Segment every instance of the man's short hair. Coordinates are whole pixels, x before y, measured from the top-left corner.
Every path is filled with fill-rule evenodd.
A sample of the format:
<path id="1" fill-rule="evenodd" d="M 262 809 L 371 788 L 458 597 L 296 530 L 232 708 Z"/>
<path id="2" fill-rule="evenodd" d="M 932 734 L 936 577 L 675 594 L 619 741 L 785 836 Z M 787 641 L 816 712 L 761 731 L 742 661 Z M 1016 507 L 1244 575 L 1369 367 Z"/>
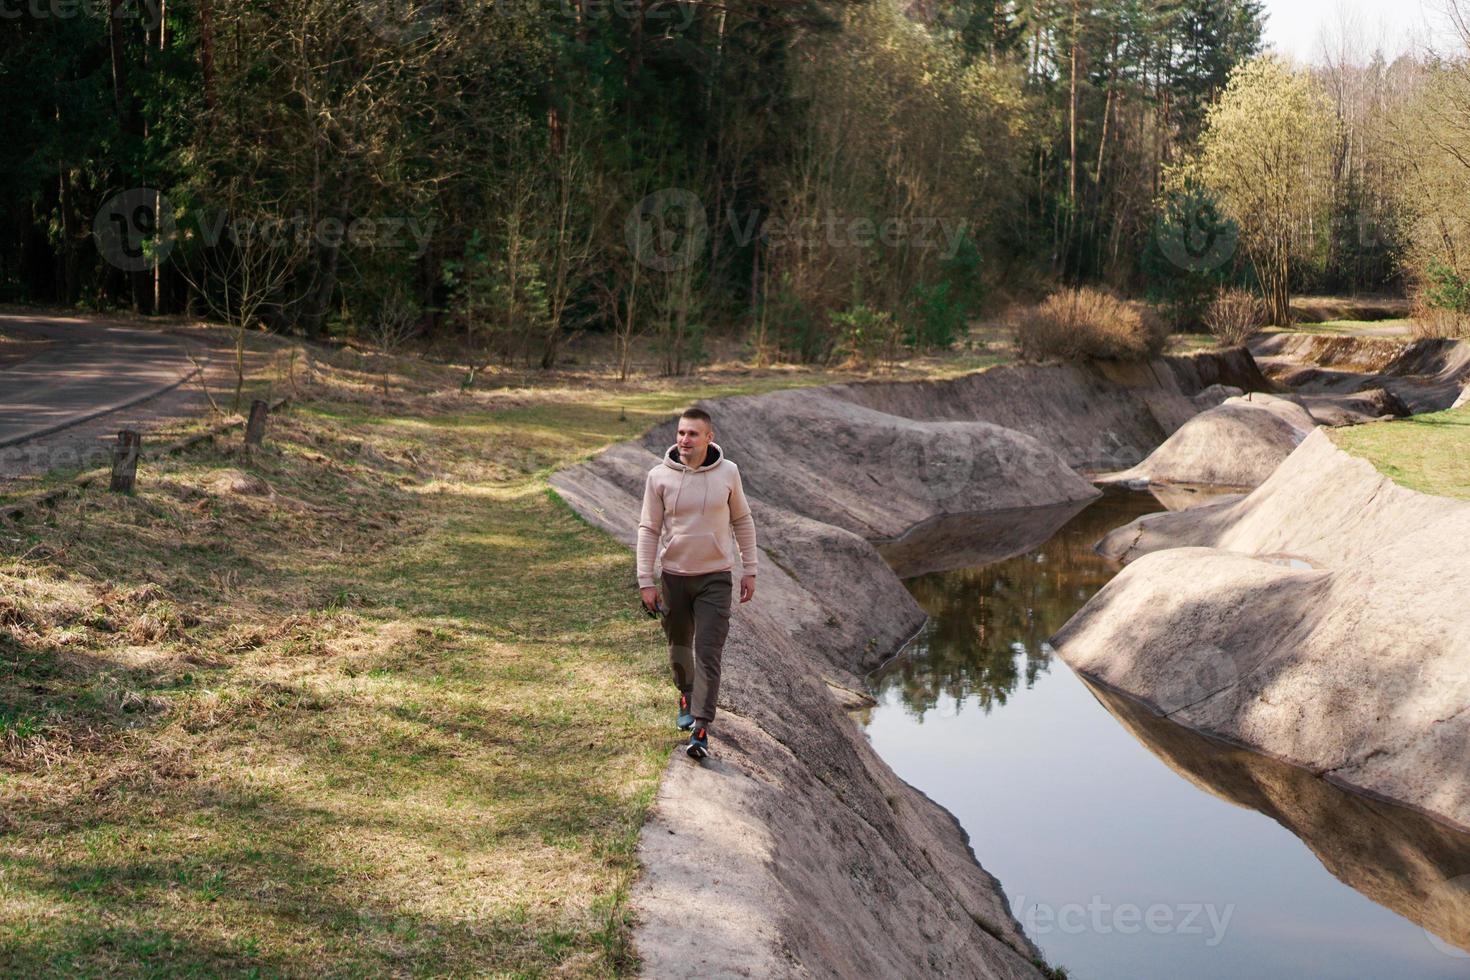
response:
<path id="1" fill-rule="evenodd" d="M 710 430 L 714 429 L 711 415 L 704 410 L 696 407 L 690 407 L 683 411 L 679 417 L 696 420 L 703 421 Z"/>

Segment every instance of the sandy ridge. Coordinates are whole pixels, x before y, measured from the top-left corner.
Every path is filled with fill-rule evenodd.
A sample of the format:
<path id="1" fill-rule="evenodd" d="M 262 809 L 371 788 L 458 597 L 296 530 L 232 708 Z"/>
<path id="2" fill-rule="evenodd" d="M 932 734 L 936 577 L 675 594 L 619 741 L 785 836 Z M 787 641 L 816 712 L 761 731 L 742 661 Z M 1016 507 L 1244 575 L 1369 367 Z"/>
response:
<path id="1" fill-rule="evenodd" d="M 1130 367 L 1031 366 L 998 368 L 946 382 L 851 384 L 702 402 L 716 417 L 717 439 L 741 469 L 757 520 L 763 555 L 757 602 L 736 609 L 727 647 L 714 759 L 700 767 L 675 753 L 639 843 L 645 873 L 635 889 L 636 944 L 648 976 L 1036 976 L 1036 950 L 1021 931 L 997 882 L 983 869 L 953 816 L 892 774 L 844 711 L 862 698 L 862 675 L 898 650 L 923 622 L 923 614 L 871 543 L 943 515 L 1047 505 L 1065 508 L 1097 494 L 1073 469 L 1131 466 L 1193 415 L 1225 398 L 1218 386 L 1263 384 L 1248 355 L 1240 351 L 1163 360 Z M 645 473 L 672 439 L 673 421 L 552 477 L 552 485 L 569 505 L 631 547 Z"/>
<path id="2" fill-rule="evenodd" d="M 1248 496 L 1229 498 L 1188 511 L 1147 516 L 1105 537 L 1099 550 L 1132 562 L 1052 640 L 1068 663 L 1105 684 L 1136 695 L 1182 723 L 1301 766 L 1342 785 L 1417 809 L 1462 830 L 1470 824 L 1470 605 L 1470 565 L 1463 548 L 1470 535 L 1470 504 L 1409 491 L 1336 446 L 1321 430 L 1312 433 L 1267 481 Z"/>

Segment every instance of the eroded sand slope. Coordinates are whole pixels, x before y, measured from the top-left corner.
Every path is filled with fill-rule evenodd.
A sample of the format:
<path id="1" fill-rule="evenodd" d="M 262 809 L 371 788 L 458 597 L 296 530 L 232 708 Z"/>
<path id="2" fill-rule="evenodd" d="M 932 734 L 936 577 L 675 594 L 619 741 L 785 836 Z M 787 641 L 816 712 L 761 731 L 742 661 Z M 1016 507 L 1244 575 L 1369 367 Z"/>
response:
<path id="1" fill-rule="evenodd" d="M 1074 668 L 1145 700 L 1179 723 L 1232 739 L 1325 776 L 1335 782 L 1414 807 L 1462 828 L 1470 828 L 1470 571 L 1464 544 L 1470 537 L 1470 503 L 1424 495 L 1399 487 L 1367 463 L 1339 449 L 1318 429 L 1256 491 L 1185 511 L 1144 517 L 1104 538 L 1099 550 L 1132 563 L 1089 602 L 1052 641 Z"/>
<path id="2" fill-rule="evenodd" d="M 923 622 L 923 614 L 871 543 L 942 515 L 1047 505 L 1064 509 L 1097 494 L 1071 467 L 1113 468 L 1135 463 L 1191 416 L 1226 397 L 1220 384 L 1254 384 L 1254 365 L 1242 352 L 1226 352 L 1117 369 L 1054 366 L 1001 368 L 943 383 L 843 385 L 702 403 L 715 416 L 717 440 L 741 469 L 756 518 L 762 559 L 756 602 L 736 608 L 727 647 L 713 759 L 701 766 L 674 754 L 639 845 L 644 874 L 635 890 L 636 944 L 648 976 L 1036 976 L 1035 950 L 1015 922 L 997 883 L 977 862 L 954 818 L 891 773 L 844 711 L 863 700 L 861 675 L 892 655 Z M 646 472 L 672 440 L 673 422 L 556 475 L 551 482 L 571 506 L 631 546 Z"/>

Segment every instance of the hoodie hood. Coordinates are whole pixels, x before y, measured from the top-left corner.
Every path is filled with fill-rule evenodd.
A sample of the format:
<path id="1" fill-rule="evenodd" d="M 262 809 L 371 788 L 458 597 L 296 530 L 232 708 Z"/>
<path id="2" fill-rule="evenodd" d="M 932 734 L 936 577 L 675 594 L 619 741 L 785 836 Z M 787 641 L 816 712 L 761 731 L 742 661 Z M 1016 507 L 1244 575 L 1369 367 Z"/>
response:
<path id="1" fill-rule="evenodd" d="M 723 458 L 722 452 L 718 444 L 711 442 L 708 448 L 702 465 L 696 468 L 691 468 L 682 463 L 679 456 L 677 443 L 670 446 L 664 457 L 664 463 L 675 470 L 695 473 L 708 471 L 719 465 Z"/>

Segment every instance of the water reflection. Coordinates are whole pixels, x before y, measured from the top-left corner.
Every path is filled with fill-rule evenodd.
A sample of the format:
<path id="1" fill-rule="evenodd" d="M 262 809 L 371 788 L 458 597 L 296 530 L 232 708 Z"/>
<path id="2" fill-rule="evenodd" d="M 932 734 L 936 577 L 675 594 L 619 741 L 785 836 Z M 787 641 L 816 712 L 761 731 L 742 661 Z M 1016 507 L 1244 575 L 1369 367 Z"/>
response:
<path id="1" fill-rule="evenodd" d="M 880 549 L 901 576 L 918 568 L 955 570 L 924 572 L 905 582 L 930 619 L 904 652 L 871 677 L 879 692 L 898 691 L 908 709 L 920 719 L 944 697 L 963 707 L 973 705 L 986 712 L 1005 703 L 1022 686 L 1030 688 L 1049 667 L 1053 651 L 1046 642 L 1121 566 L 1096 554 L 1092 545 L 1109 530 L 1161 508 L 1149 494 L 1110 491 L 1075 517 L 1078 505 L 955 519 L 927 527 L 920 546 L 909 536 Z M 956 564 L 985 554 L 981 543 L 990 534 L 1003 543 L 991 546 L 1010 556 L 979 567 L 955 568 Z"/>
<path id="2" fill-rule="evenodd" d="M 1128 731 L 1174 771 L 1198 787 L 1226 801 L 1264 813 L 1295 834 L 1335 877 L 1377 902 L 1423 927 L 1450 952 L 1470 948 L 1470 837 L 1414 811 L 1341 789 L 1305 770 L 1242 748 L 1215 741 L 1159 716 L 1140 703 L 1094 684 L 1087 684 L 1096 698 Z M 1470 955 L 1466 955 L 1466 973 L 1470 975 Z"/>
<path id="3" fill-rule="evenodd" d="M 1190 977 L 1194 980 L 1254 978 L 1468 977 L 1470 967 L 1470 838 L 1413 812 L 1342 790 L 1300 769 L 1198 735 L 1153 715 L 1125 698 L 1090 688 L 1053 655 L 1046 642 L 1119 568 L 1091 548 L 1105 533 L 1161 506 L 1149 494 L 1120 492 L 1104 496 L 1072 518 L 1062 510 L 991 515 L 987 521 L 953 518 L 927 526 L 883 548 L 931 619 L 904 652 L 872 676 L 877 704 L 859 715 L 870 741 L 897 773 L 951 811 L 971 836 L 978 856 L 1003 884 L 1019 919 L 1050 959 L 1080 978 Z M 1233 913 L 1217 944 L 1181 928 L 1165 934 L 1109 928 L 1064 929 L 1047 916 L 1059 908 L 1197 906 Z"/>

